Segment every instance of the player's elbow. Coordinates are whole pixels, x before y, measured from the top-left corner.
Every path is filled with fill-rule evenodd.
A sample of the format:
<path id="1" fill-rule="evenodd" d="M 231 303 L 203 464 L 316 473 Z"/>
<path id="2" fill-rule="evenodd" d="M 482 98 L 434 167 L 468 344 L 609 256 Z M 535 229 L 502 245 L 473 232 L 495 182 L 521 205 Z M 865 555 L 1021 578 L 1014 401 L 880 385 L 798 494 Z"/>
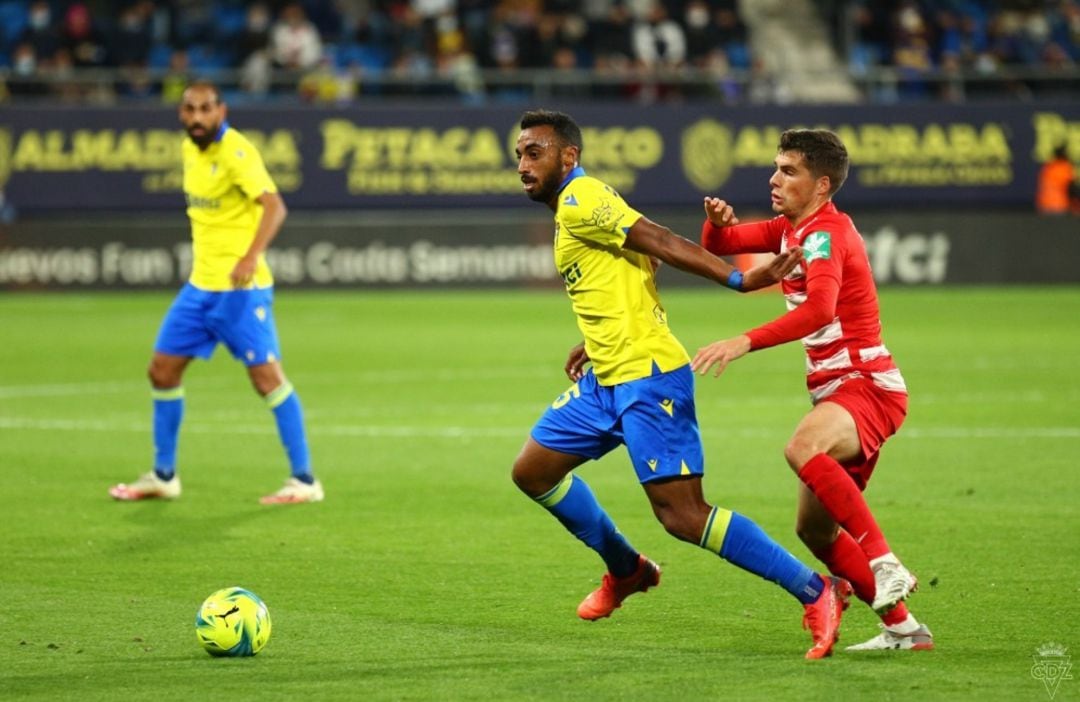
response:
<path id="1" fill-rule="evenodd" d="M 275 211 L 279 222 L 283 222 L 288 215 L 288 208 L 280 195 L 276 195 L 274 199 L 275 205 Z"/>

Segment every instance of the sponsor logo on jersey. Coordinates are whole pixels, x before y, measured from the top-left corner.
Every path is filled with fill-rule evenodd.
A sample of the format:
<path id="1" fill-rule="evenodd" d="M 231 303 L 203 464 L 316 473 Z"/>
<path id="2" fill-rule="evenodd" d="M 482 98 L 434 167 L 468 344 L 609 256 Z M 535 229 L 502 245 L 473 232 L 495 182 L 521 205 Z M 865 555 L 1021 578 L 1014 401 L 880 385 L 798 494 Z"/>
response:
<path id="1" fill-rule="evenodd" d="M 818 231 L 812 233 L 806 237 L 803 243 L 804 257 L 806 264 L 818 259 L 825 260 L 831 258 L 831 235 L 825 231 Z"/>

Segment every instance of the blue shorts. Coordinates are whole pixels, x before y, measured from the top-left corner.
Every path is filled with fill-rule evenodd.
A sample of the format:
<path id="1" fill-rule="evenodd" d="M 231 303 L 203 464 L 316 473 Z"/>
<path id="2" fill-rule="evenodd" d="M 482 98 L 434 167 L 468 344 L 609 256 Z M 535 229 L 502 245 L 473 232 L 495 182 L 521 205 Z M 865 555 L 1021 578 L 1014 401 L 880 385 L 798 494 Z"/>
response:
<path id="1" fill-rule="evenodd" d="M 163 320 L 154 348 L 161 353 L 186 357 L 210 358 L 218 343 L 224 343 L 234 357 L 249 366 L 280 360 L 279 344 L 272 312 L 273 288 L 226 291 L 204 291 L 188 283 L 180 290 Z"/>
<path id="2" fill-rule="evenodd" d="M 687 365 L 675 370 L 612 386 L 599 386 L 591 368 L 583 378 L 555 400 L 532 429 L 531 437 L 540 444 L 555 451 L 597 459 L 621 444 L 625 444 L 640 483 L 684 475 L 702 475 L 704 468 L 703 453 L 694 400 L 694 375 Z"/>

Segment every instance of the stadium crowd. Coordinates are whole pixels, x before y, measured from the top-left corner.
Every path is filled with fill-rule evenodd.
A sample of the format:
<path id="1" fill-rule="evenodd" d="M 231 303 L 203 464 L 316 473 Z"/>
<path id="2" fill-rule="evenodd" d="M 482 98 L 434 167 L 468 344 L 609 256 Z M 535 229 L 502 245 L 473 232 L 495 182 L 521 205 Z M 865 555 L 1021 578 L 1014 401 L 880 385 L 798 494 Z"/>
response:
<path id="1" fill-rule="evenodd" d="M 1041 74 L 1050 77 L 1075 71 L 1080 58 L 1080 3 L 1075 0 L 945 0 L 938 2 L 911 0 L 864 0 L 855 3 L 818 1 L 824 15 L 839 35 L 847 33 L 847 59 L 855 75 L 881 65 L 894 67 L 908 98 L 931 97 L 959 100 L 959 82 L 947 80 L 951 76 L 966 76 L 967 89 L 1024 98 L 1032 93 L 1032 84 L 1009 76 Z M 1076 82 L 1056 82 L 1056 91 L 1076 93 Z M 926 80 L 933 74 L 945 80 Z"/>
<path id="2" fill-rule="evenodd" d="M 491 81 L 540 69 L 552 76 L 589 73 L 590 81 L 565 88 L 576 96 L 640 96 L 641 85 L 632 78 L 696 69 L 714 77 L 717 91 L 734 102 L 747 96 L 759 68 L 737 0 L 329 0 L 280 1 L 203 0 L 0 0 L 0 68 L 12 97 L 50 96 L 75 100 L 112 100 L 118 97 L 155 98 L 174 103 L 191 76 L 225 77 L 245 97 L 296 95 L 318 102 L 347 102 L 378 85 L 381 92 L 433 93 L 482 98 L 502 88 L 513 98 L 513 81 Z M 895 67 L 916 94 L 938 84 L 920 79 L 939 72 L 962 71 L 991 76 L 1005 67 L 1026 67 L 1048 72 L 1074 69 L 1080 57 L 1080 0 L 882 0 L 814 0 L 855 75 L 880 66 Z M 112 79 L 95 82 L 73 79 L 77 69 L 109 69 Z M 747 81 L 724 81 L 733 74 L 746 75 Z"/>

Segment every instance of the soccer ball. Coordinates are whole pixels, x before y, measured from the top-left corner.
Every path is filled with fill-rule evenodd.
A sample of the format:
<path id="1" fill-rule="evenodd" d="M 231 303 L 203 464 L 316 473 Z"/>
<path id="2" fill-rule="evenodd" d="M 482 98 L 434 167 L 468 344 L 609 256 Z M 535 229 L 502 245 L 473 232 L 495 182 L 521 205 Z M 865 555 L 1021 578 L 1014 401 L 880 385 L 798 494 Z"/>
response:
<path id="1" fill-rule="evenodd" d="M 228 657 L 253 656 L 265 646 L 271 634 L 271 622 L 267 607 L 260 598 L 253 593 L 241 587 L 229 587 L 213 593 L 203 602 L 196 615 L 195 622 L 196 635 L 201 646 L 211 655 Z"/>

